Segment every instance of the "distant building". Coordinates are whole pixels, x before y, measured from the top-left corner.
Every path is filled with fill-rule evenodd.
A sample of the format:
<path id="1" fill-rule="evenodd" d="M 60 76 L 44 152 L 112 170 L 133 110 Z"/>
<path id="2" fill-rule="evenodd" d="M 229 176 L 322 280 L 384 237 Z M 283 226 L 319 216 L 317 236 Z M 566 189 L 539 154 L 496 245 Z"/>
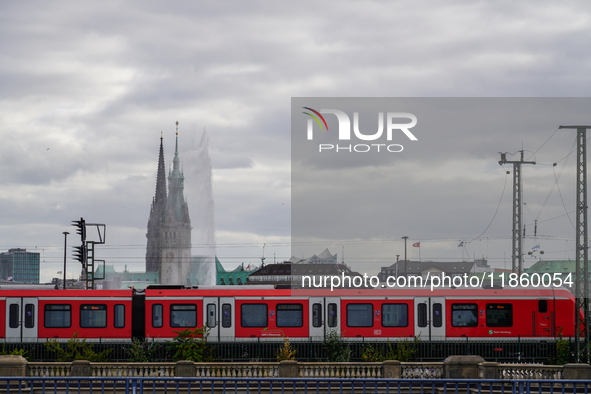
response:
<path id="1" fill-rule="evenodd" d="M 0 279 L 7 280 L 11 280 L 15 282 L 32 283 L 39 283 L 40 265 L 40 254 L 35 252 L 27 252 L 26 249 L 15 248 L 3 253 L 0 253 Z"/>
<path id="2" fill-rule="evenodd" d="M 129 272 L 126 265 L 123 272 L 117 272 L 112 265 L 105 266 L 103 272 L 103 266 L 98 267 L 95 272 L 95 278 L 105 278 L 97 281 L 97 289 L 111 290 L 122 289 L 127 289 L 133 286 L 136 289 L 142 289 L 150 285 L 158 284 L 158 272 Z"/>
<path id="3" fill-rule="evenodd" d="M 164 164 L 163 141 L 161 136 L 159 155 L 156 188 L 155 195 L 152 202 L 147 229 L 146 272 L 158 272 L 160 284 L 169 285 L 183 285 L 190 284 L 191 254 L 191 224 L 187 202 L 184 197 L 184 174 L 180 166 L 180 159 L 178 155 L 178 123 L 177 121 L 176 143 L 172 169 L 169 169 L 168 184 L 168 194 L 166 190 L 166 181 Z"/>
<path id="4" fill-rule="evenodd" d="M 331 254 L 329 250 L 325 249 L 321 254 L 312 256 L 307 258 L 299 258 L 292 256 L 288 261 L 295 264 L 338 264 L 337 254 Z"/>
<path id="5" fill-rule="evenodd" d="M 388 267 L 382 267 L 378 276 L 381 282 L 385 282 L 389 276 L 393 277 L 402 276 L 420 276 L 424 278 L 436 276 L 441 276 L 444 274 L 451 277 L 480 272 L 492 272 L 492 269 L 486 264 L 486 260 L 478 260 L 477 263 L 473 262 L 443 262 L 425 261 L 421 262 L 401 260 Z"/>
<path id="6" fill-rule="evenodd" d="M 247 284 L 252 285 L 275 285 L 301 289 L 303 277 L 308 277 L 308 283 L 312 286 L 306 285 L 305 288 L 329 288 L 332 283 L 326 282 L 325 278 L 334 276 L 339 278 L 346 277 L 350 277 L 352 283 L 364 283 L 361 281 L 352 282 L 354 277 L 363 277 L 360 273 L 352 271 L 344 264 L 327 264 L 323 263 L 301 264 L 294 264 L 288 261 L 283 263 L 268 265 L 251 274 L 248 278 Z M 344 287 L 364 287 L 366 286 L 352 286 Z"/>
<path id="7" fill-rule="evenodd" d="M 533 265 L 529 268 L 524 271 L 528 274 L 538 273 L 540 276 L 546 273 L 548 273 L 553 279 L 555 274 L 559 274 L 563 281 L 571 279 L 572 283 L 576 282 L 576 262 L 573 260 L 540 260 Z M 567 283 L 564 287 L 569 287 Z"/>
<path id="8" fill-rule="evenodd" d="M 252 270 L 250 264 L 245 268 L 243 263 L 235 269 L 231 271 L 226 271 L 217 258 L 215 259 L 216 265 L 216 285 L 246 285 L 248 281 L 249 276 L 254 273 L 258 269 L 254 268 Z"/>

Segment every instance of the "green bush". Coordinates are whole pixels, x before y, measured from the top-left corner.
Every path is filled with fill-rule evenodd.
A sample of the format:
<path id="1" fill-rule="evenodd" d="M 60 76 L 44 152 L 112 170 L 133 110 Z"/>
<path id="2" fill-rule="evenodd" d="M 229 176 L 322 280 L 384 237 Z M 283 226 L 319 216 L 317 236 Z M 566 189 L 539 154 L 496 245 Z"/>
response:
<path id="1" fill-rule="evenodd" d="M 571 352 L 569 340 L 564 339 L 562 333 L 562 327 L 560 327 L 558 335 L 558 339 L 556 342 L 556 357 L 550 360 L 551 363 L 555 365 L 563 365 L 569 363 Z"/>
<path id="2" fill-rule="evenodd" d="M 369 344 L 362 345 L 362 350 L 361 357 L 363 361 L 370 362 L 381 362 L 387 360 L 397 360 L 401 362 L 408 362 L 412 360 L 414 355 L 416 352 L 416 346 L 419 341 L 419 337 L 415 337 L 411 342 L 408 337 L 402 337 L 399 341 L 393 345 L 388 339 L 387 344 L 386 352 L 384 355 L 381 349 L 376 345 L 375 347 Z"/>
<path id="3" fill-rule="evenodd" d="M 411 342 L 408 337 L 402 337 L 401 340 L 396 343 L 396 350 L 393 349 L 392 345 L 388 339 L 388 349 L 384 358 L 384 360 L 397 360 L 401 362 L 408 362 L 412 360 L 414 355 L 416 352 L 416 347 L 420 336 L 415 336 Z"/>
<path id="4" fill-rule="evenodd" d="M 295 360 L 295 358 L 296 350 L 292 348 L 288 338 L 286 338 L 285 337 L 283 346 L 279 349 L 276 355 L 276 358 L 278 362 L 280 362 L 286 360 Z"/>
<path id="5" fill-rule="evenodd" d="M 158 349 L 158 345 L 154 341 L 149 338 L 145 338 L 142 340 L 133 337 L 131 348 L 127 349 L 126 352 L 128 355 L 130 362 L 151 362 L 156 361 L 155 359 L 157 355 Z"/>
<path id="6" fill-rule="evenodd" d="M 108 361 L 108 355 L 111 353 L 112 349 L 108 349 L 98 353 L 93 350 L 93 344 L 86 344 L 86 339 L 78 339 L 78 332 L 75 332 L 72 337 L 68 341 L 65 347 L 62 347 L 61 343 L 54 339 L 51 339 L 44 343 L 48 351 L 56 354 L 56 361 L 61 362 L 67 362 L 77 360 L 86 360 L 92 362 L 101 362 Z"/>
<path id="7" fill-rule="evenodd" d="M 352 354 L 352 350 L 349 344 L 344 341 L 340 334 L 337 330 L 330 330 L 327 334 L 323 344 L 327 357 L 327 361 L 332 362 L 350 362 Z"/>
<path id="8" fill-rule="evenodd" d="M 12 351 L 8 352 L 6 350 L 6 344 L 4 344 L 3 347 L 2 352 L 1 350 L 0 355 L 19 355 L 28 360 L 29 359 L 27 351 L 21 348 L 22 349 L 13 349 Z"/>
<path id="9" fill-rule="evenodd" d="M 384 361 L 384 357 L 381 352 L 381 351 L 376 344 L 376 347 L 375 347 L 369 344 L 363 344 L 361 350 L 361 357 L 363 361 L 368 362 L 380 362 Z"/>
<path id="10" fill-rule="evenodd" d="M 193 330 L 189 329 L 174 332 L 178 334 L 169 345 L 173 352 L 173 361 L 188 360 L 196 362 L 216 361 L 213 355 L 213 347 L 207 345 L 207 338 L 209 334 L 209 328 L 205 327 L 201 327 Z"/>

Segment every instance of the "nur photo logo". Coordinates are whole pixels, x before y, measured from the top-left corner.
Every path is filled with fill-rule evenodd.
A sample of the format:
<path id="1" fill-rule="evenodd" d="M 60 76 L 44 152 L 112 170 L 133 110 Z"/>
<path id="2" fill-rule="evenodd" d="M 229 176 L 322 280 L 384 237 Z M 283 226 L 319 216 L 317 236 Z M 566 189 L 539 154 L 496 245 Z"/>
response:
<path id="1" fill-rule="evenodd" d="M 417 125 L 417 117 L 411 113 L 399 112 L 386 112 L 385 117 L 383 112 L 378 112 L 378 128 L 376 132 L 370 133 L 364 133 L 360 130 L 359 121 L 360 116 L 358 112 L 353 112 L 353 126 L 351 131 L 351 121 L 349 115 L 343 111 L 335 109 L 321 109 L 318 111 L 309 107 L 301 107 L 308 111 L 302 112 L 310 118 L 307 122 L 307 140 L 313 140 L 315 123 L 320 131 L 329 132 L 328 124 L 325 118 L 322 114 L 330 114 L 335 115 L 338 122 L 338 130 L 333 137 L 338 137 L 338 141 L 349 141 L 353 140 L 368 141 L 384 141 L 384 133 L 386 142 L 392 141 L 395 134 L 400 132 L 413 142 L 418 140 L 414 134 L 409 130 Z M 354 152 L 363 153 L 373 151 L 379 152 L 384 151 L 395 153 L 402 152 L 403 148 L 401 144 L 380 143 L 342 144 L 331 144 L 323 143 L 319 145 L 319 152 L 333 151 L 336 152 Z"/>

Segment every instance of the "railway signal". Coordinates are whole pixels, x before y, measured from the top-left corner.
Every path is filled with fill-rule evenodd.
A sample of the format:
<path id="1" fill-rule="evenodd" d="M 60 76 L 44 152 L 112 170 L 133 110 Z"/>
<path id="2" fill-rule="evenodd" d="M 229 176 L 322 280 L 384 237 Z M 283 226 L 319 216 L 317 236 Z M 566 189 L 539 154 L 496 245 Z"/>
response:
<path id="1" fill-rule="evenodd" d="M 80 235 L 83 244 L 86 240 L 86 226 L 85 221 L 83 218 L 79 218 L 81 219 L 77 221 L 72 221 L 72 225 L 76 227 L 76 233 Z"/>
<path id="2" fill-rule="evenodd" d="M 80 220 L 72 221 L 72 225 L 76 227 L 76 233 L 80 235 L 81 239 L 81 246 L 74 247 L 74 258 L 81 263 L 83 279 L 86 283 L 86 289 L 95 289 L 95 280 L 100 279 L 104 279 L 104 277 L 100 278 L 95 276 L 95 262 L 99 262 L 103 264 L 103 275 L 104 273 L 104 260 L 97 260 L 95 253 L 95 244 L 104 244 L 106 235 L 106 225 L 98 223 L 87 223 L 81 216 Z M 96 228 L 97 233 L 95 234 L 91 232 L 90 240 L 87 240 L 87 226 Z"/>
<path id="3" fill-rule="evenodd" d="M 81 263 L 83 269 L 86 268 L 87 262 L 88 253 L 87 252 L 87 248 L 85 244 L 80 245 L 82 246 L 78 246 L 74 247 L 74 252 L 73 254 L 75 259 Z"/>

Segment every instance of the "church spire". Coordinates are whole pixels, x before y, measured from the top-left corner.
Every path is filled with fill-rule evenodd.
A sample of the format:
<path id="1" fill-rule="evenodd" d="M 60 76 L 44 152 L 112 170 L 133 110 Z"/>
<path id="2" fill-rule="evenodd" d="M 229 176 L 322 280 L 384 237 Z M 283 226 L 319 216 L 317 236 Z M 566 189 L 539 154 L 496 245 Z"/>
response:
<path id="1" fill-rule="evenodd" d="M 157 176 L 156 187 L 156 191 L 154 201 L 156 203 L 165 202 L 167 197 L 166 179 L 164 159 L 163 144 L 163 137 L 161 132 L 159 155 L 158 164 Z"/>
<path id="2" fill-rule="evenodd" d="M 152 201 L 146 236 L 147 238 L 146 261 L 146 272 L 154 272 L 159 271 L 161 250 L 160 241 L 161 236 L 160 232 L 161 224 L 164 216 L 167 199 L 167 183 L 165 171 L 163 144 L 163 137 L 161 133 L 159 152 L 158 165 L 155 194 Z"/>
<path id="3" fill-rule="evenodd" d="M 173 173 L 179 173 L 179 167 L 180 159 L 178 155 L 178 126 L 179 122 L 177 120 L 176 125 L 176 138 L 175 153 L 173 161 Z"/>
<path id="4" fill-rule="evenodd" d="M 176 141 L 175 154 L 175 158 L 179 157 L 178 156 L 178 124 L 179 124 L 177 120 L 176 123 Z"/>
<path id="5" fill-rule="evenodd" d="M 184 203 L 183 191 L 184 187 L 184 176 L 180 169 L 180 159 L 178 153 L 178 120 L 176 123 L 176 140 L 175 155 L 173 161 L 173 167 L 168 177 L 168 189 L 167 212 L 170 208 L 174 212 L 178 220 L 183 221 L 185 215 L 182 208 Z"/>

